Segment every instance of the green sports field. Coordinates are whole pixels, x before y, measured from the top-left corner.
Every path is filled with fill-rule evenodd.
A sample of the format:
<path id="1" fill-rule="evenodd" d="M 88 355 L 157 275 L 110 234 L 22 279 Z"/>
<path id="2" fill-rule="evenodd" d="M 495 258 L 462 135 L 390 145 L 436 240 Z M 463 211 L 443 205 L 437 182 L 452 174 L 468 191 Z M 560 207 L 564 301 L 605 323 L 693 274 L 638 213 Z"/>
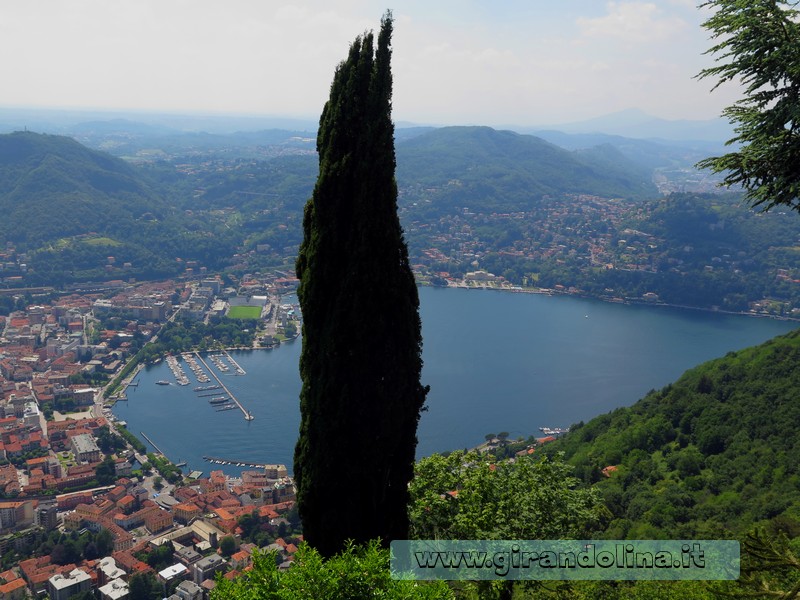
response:
<path id="1" fill-rule="evenodd" d="M 261 314 L 261 306 L 234 306 L 229 309 L 227 316 L 234 319 L 258 319 Z"/>

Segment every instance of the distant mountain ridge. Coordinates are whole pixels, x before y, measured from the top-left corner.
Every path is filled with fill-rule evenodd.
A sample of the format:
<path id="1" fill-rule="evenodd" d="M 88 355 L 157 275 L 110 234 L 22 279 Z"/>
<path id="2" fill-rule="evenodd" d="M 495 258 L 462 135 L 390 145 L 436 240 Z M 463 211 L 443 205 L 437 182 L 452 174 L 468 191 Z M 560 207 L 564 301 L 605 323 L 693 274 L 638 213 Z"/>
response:
<path id="1" fill-rule="evenodd" d="M 20 129 L 25 125 L 35 130 L 72 136 L 87 146 L 109 152 L 118 157 L 151 160 L 155 157 L 203 152 L 223 152 L 229 157 L 266 160 L 287 154 L 314 153 L 317 121 L 312 119 L 292 119 L 265 116 L 221 115 L 177 115 L 173 114 L 7 109 L 0 109 L 0 132 Z M 698 160 L 725 152 L 724 142 L 732 136 L 731 126 L 722 119 L 689 121 L 660 119 L 637 109 L 630 109 L 592 119 L 546 127 L 512 124 L 496 129 L 536 136 L 567 150 L 584 150 L 605 144 L 613 146 L 628 160 L 650 169 L 691 171 Z M 395 130 L 397 143 L 443 127 L 396 121 Z M 686 190 L 687 177 L 676 172 L 678 183 L 667 188 Z M 709 186 L 701 185 L 698 189 L 705 190 Z"/>
<path id="2" fill-rule="evenodd" d="M 126 123 L 130 130 L 141 132 L 148 130 L 155 132 L 230 134 L 236 132 L 250 132 L 271 129 L 299 131 L 315 134 L 318 124 L 318 117 L 297 118 L 263 115 L 200 115 L 113 111 L 0 108 L 0 132 L 11 132 L 25 127 L 39 132 L 70 134 L 84 131 L 87 124 L 112 123 L 112 128 Z M 597 134 L 614 135 L 638 139 L 657 139 L 670 142 L 711 142 L 720 144 L 731 138 L 733 133 L 731 125 L 723 118 L 699 120 L 670 120 L 648 114 L 638 109 L 633 108 L 589 119 L 544 126 L 532 124 L 509 123 L 493 127 L 529 134 L 545 131 L 558 131 L 569 134 Z M 442 128 L 441 124 L 417 123 L 399 121 L 394 124 L 397 130 L 413 128 Z"/>
<path id="3" fill-rule="evenodd" d="M 721 117 L 704 120 L 671 120 L 655 117 L 637 109 L 629 109 L 586 120 L 559 124 L 543 127 L 523 127 L 514 129 L 527 133 L 532 133 L 543 130 L 553 130 L 571 134 L 596 134 L 615 135 L 637 139 L 646 139 L 685 143 L 692 142 L 711 142 L 720 144 L 733 137 L 733 128 L 727 120 Z"/>
<path id="4" fill-rule="evenodd" d="M 604 145 L 613 146 L 629 160 L 651 169 L 672 168 L 689 168 L 707 156 L 725 153 L 724 143 L 707 141 L 679 142 L 669 142 L 664 140 L 642 139 L 600 133 L 590 134 L 576 133 L 572 134 L 554 130 L 532 130 L 529 134 L 539 137 L 567 150 L 579 150 Z"/>

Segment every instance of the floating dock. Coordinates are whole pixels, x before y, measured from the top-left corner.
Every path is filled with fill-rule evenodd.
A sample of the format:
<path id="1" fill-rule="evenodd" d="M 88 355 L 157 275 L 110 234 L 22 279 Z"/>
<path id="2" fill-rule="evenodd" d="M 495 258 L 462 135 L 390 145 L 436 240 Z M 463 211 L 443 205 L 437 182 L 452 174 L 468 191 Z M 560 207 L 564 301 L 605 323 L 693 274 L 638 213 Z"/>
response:
<path id="1" fill-rule="evenodd" d="M 565 428 L 555 427 L 557 428 L 543 427 L 539 427 L 539 430 L 546 435 L 552 435 L 557 436 L 569 432 L 569 427 Z"/>
<path id="2" fill-rule="evenodd" d="M 211 463 L 223 465 L 230 465 L 243 467 L 256 468 L 265 468 L 269 465 L 265 464 L 253 463 L 245 461 L 241 461 L 231 460 L 207 456 L 203 456 L 203 460 Z"/>
<path id="3" fill-rule="evenodd" d="M 246 371 L 239 365 L 237 361 L 236 362 L 226 349 L 223 351 L 229 362 L 233 366 L 235 370 L 235 375 L 245 375 Z"/>

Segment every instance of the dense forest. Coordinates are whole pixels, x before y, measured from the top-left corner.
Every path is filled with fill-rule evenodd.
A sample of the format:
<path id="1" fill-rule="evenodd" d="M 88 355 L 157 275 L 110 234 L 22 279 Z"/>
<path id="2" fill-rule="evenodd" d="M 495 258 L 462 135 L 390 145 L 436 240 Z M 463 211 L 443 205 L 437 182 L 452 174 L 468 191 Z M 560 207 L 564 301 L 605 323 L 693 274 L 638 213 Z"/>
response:
<path id="1" fill-rule="evenodd" d="M 548 454 L 563 452 L 565 459 L 575 467 L 575 474 L 601 492 L 611 513 L 608 523 L 599 533 L 610 539 L 634 539 L 689 538 L 718 539 L 740 538 L 754 527 L 763 526 L 793 538 L 800 536 L 800 442 L 795 428 L 800 419 L 797 391 L 800 387 L 800 329 L 755 347 L 735 352 L 692 369 L 675 382 L 649 394 L 633 406 L 620 409 L 572 427 L 569 434 L 546 448 Z"/>

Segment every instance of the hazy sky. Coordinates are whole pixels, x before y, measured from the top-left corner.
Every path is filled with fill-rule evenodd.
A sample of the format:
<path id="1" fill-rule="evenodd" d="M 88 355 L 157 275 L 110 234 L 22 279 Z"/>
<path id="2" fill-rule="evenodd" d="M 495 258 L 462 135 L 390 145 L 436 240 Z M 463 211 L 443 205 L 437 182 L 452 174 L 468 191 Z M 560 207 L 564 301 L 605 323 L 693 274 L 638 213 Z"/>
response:
<path id="1" fill-rule="evenodd" d="M 173 112 L 236 113 L 317 118 L 326 98 L 336 64 L 345 57 L 351 40 L 368 29 L 378 30 L 381 16 L 388 6 L 394 13 L 393 59 L 395 120 L 434 124 L 539 125 L 581 120 L 633 107 L 667 119 L 705 119 L 715 117 L 736 98 L 732 89 L 710 93 L 711 82 L 692 79 L 711 59 L 702 55 L 711 43 L 701 24 L 708 15 L 697 9 L 695 0 L 619 1 L 585 0 L 408 0 L 390 5 L 372 0 L 74 0 L 1 0 L 0 15 L 0 106 L 38 106 L 152 110 Z"/>

